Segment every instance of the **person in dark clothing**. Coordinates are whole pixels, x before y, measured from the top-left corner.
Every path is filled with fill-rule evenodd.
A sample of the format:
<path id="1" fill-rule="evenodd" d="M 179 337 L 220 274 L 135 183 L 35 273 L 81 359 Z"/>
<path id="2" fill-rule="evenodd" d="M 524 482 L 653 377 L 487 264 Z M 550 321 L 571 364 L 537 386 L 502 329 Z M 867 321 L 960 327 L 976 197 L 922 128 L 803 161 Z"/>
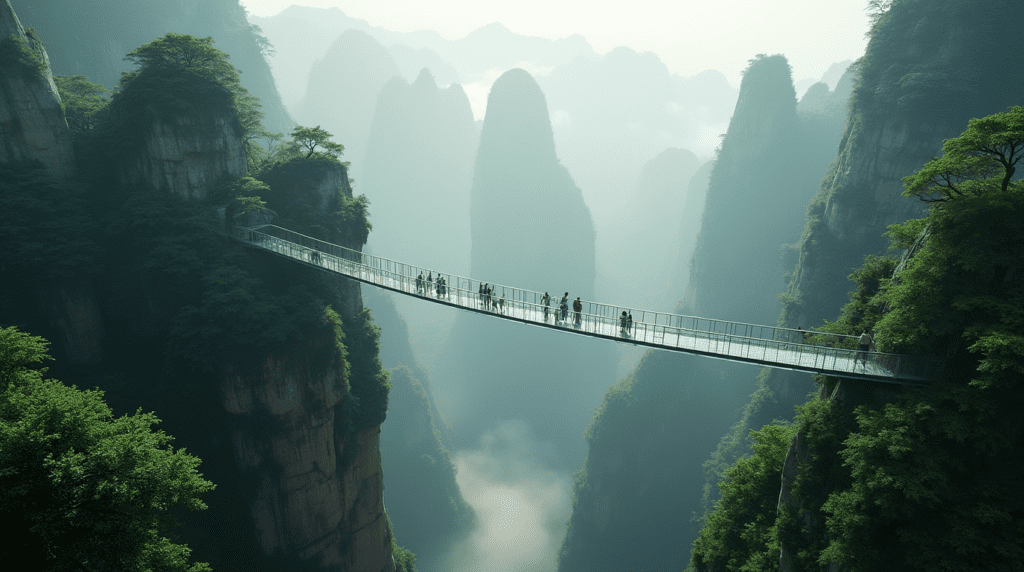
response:
<path id="1" fill-rule="evenodd" d="M 559 303 L 560 319 L 563 323 L 567 320 L 568 306 L 568 292 L 565 292 Z"/>
<path id="2" fill-rule="evenodd" d="M 581 325 L 581 319 L 582 303 L 580 297 L 577 297 L 573 304 L 574 320 L 575 328 L 579 329 Z"/>
<path id="3" fill-rule="evenodd" d="M 874 343 L 872 337 L 865 331 L 863 331 L 859 339 L 858 350 L 855 356 L 855 366 L 858 360 L 862 361 L 866 366 L 867 353 Z"/>
<path id="4" fill-rule="evenodd" d="M 551 299 L 548 293 L 546 291 L 541 300 L 543 307 L 543 318 L 546 323 L 546 319 L 547 321 L 549 311 L 549 307 Z"/>
<path id="5" fill-rule="evenodd" d="M 416 279 L 416 288 L 418 294 L 422 294 L 424 290 L 424 279 L 421 271 Z"/>
<path id="6" fill-rule="evenodd" d="M 630 311 L 627 316 L 626 327 L 626 329 L 628 334 L 632 335 L 633 319 Z"/>
<path id="7" fill-rule="evenodd" d="M 620 323 L 620 335 L 623 337 L 627 337 L 627 325 L 628 319 L 626 311 L 622 311 L 621 315 L 619 319 Z"/>

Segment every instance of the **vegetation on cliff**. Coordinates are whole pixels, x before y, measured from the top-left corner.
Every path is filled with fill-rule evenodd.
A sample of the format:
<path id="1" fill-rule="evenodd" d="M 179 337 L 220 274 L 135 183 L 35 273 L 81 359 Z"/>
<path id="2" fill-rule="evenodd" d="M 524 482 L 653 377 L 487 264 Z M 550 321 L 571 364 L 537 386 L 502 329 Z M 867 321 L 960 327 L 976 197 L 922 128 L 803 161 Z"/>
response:
<path id="1" fill-rule="evenodd" d="M 807 403 L 795 426 L 799 434 L 790 452 L 799 471 L 786 485 L 777 511 L 765 510 L 762 497 L 748 497 L 740 513 L 730 508 L 735 498 L 723 498 L 717 508 L 739 516 L 724 525 L 716 512 L 696 545 L 691 565 L 702 570 L 768 570 L 753 558 L 778 540 L 788 570 L 811 570 L 835 562 L 845 570 L 864 571 L 893 567 L 903 570 L 1016 570 L 1024 563 L 1024 505 L 1016 486 L 1022 468 L 1022 431 L 1018 413 L 1024 402 L 1020 381 L 1024 370 L 1024 249 L 1024 218 L 1024 183 L 1012 177 L 1012 152 L 1024 138 L 1020 107 L 972 122 L 963 136 L 946 141 L 944 156 L 932 160 L 918 173 L 905 179 L 907 196 L 931 190 L 944 193 L 925 218 L 890 228 L 894 248 L 914 248 L 898 267 L 895 258 L 870 257 L 851 277 L 859 286 L 839 318 L 825 329 L 850 335 L 869 329 L 883 350 L 937 356 L 940 375 L 925 388 L 904 390 L 881 400 L 859 381 L 825 379 L 827 390 L 837 389 L 832 400 Z M 721 558 L 736 552 L 727 539 L 749 533 L 763 518 L 775 518 L 775 535 L 762 535 L 763 545 L 744 548 L 739 557 Z M 731 471 L 722 491 L 744 487 L 737 469 Z M 765 467 L 779 455 L 762 449 L 754 453 Z M 950 182 L 973 192 L 946 192 Z M 978 137 L 979 132 L 996 133 L 994 137 Z"/>
<path id="2" fill-rule="evenodd" d="M 188 542 L 218 570 L 238 569 L 252 562 L 234 558 L 239 551 L 259 554 L 246 501 L 252 479 L 239 473 L 224 426 L 228 423 L 217 387 L 228 364 L 244 375 L 263 366 L 266 360 L 314 347 L 328 363 L 319 364 L 344 398 L 335 412 L 335 437 L 346 444 L 336 467 L 322 467 L 330 475 L 346 469 L 360 453 L 355 433 L 380 424 L 386 414 L 390 384 L 378 358 L 379 333 L 352 286 L 266 253 L 251 251 L 228 237 L 235 211 L 273 209 L 297 229 L 357 249 L 364 245 L 369 228 L 366 199 L 352 196 L 346 167 L 334 153 L 255 155 L 249 164 L 251 177 L 218 181 L 204 199 L 187 199 L 140 184 L 126 184 L 112 176 L 127 161 L 123 151 L 147 136 L 156 121 L 181 119 L 195 126 L 195 138 L 207 136 L 205 117 L 229 117 L 241 138 L 259 130 L 259 104 L 241 87 L 226 54 L 212 48 L 212 40 L 170 34 L 129 53 L 140 67 L 126 75 L 109 101 L 100 87 L 81 75 L 57 79 L 79 139 L 79 178 L 57 183 L 38 165 L 4 165 L 0 171 L 0 237 L 4 242 L 0 270 L 13 277 L 0 292 L 0 320 L 44 331 L 51 339 L 59 329 L 50 317 L 52 301 L 36 293 L 53 290 L 58 298 L 88 285 L 109 327 L 103 343 L 103 361 L 87 369 L 60 362 L 59 371 L 105 388 L 114 411 L 133 411 L 140 405 L 156 409 L 178 436 L 212 460 L 209 470 L 222 486 L 211 494 L 211 510 L 199 517 L 186 516 Z M 205 519 L 234 523 L 210 533 Z M 397 552 L 395 556 L 411 569 L 411 554 Z M 249 421 L 258 427 L 268 419 L 259 412 Z"/>
<path id="3" fill-rule="evenodd" d="M 160 422 L 152 412 L 115 417 L 99 390 L 82 391 L 45 376 L 48 342 L 10 327 L 0 329 L 0 500 L 0 558 L 36 570 L 121 570 L 194 571 L 211 570 L 205 563 L 190 563 L 190 549 L 172 541 L 167 532 L 177 524 L 169 511 L 179 506 L 193 511 L 207 508 L 199 496 L 215 487 L 197 471 L 200 459 L 170 445 L 172 437 L 153 427 Z"/>

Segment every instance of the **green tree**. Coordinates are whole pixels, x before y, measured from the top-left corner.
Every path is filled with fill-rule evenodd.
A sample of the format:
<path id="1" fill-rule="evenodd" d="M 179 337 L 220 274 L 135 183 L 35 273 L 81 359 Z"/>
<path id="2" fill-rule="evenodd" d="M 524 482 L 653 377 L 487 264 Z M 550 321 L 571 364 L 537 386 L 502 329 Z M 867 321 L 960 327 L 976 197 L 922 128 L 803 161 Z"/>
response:
<path id="1" fill-rule="evenodd" d="M 190 563 L 189 547 L 172 542 L 165 533 L 177 523 L 168 511 L 176 506 L 192 510 L 207 508 L 198 496 L 215 487 L 198 473 L 199 459 L 171 446 L 171 436 L 153 428 L 160 421 L 150 412 L 115 418 L 98 390 L 81 391 L 45 377 L 46 341 L 11 328 L 0 329 L 0 538 L 0 557 L 7 562 L 21 562 L 23 568 L 47 571 L 70 570 L 96 571 L 107 570 L 198 571 L 211 569 L 204 563 Z"/>
<path id="2" fill-rule="evenodd" d="M 780 473 L 789 447 L 796 430 L 793 425 L 768 425 L 759 430 L 751 431 L 753 454 L 740 459 L 725 472 L 723 480 L 719 484 L 722 496 L 715 504 L 715 508 L 694 544 L 690 566 L 697 570 L 747 571 L 751 572 L 777 570 L 780 546 L 775 530 Z"/>
<path id="3" fill-rule="evenodd" d="M 326 155 L 337 158 L 343 154 L 344 146 L 340 144 L 330 141 L 332 134 L 318 126 L 310 128 L 299 125 L 295 127 L 291 134 L 293 146 L 298 151 L 305 154 L 305 158 L 309 158 L 316 154 Z"/>
<path id="4" fill-rule="evenodd" d="M 96 127 L 100 113 L 109 105 L 109 91 L 102 85 L 89 81 L 87 77 L 82 75 L 74 76 L 54 76 L 62 102 L 68 125 L 73 133 L 81 133 L 89 131 Z"/>
<path id="5" fill-rule="evenodd" d="M 946 140 L 943 144 L 943 156 L 929 161 L 919 172 L 904 179 L 905 196 L 915 196 L 926 202 L 944 202 L 967 196 L 980 196 L 987 193 L 1000 191 L 1006 193 L 1012 184 L 1021 185 L 1013 180 L 1017 165 L 1024 156 L 1024 107 L 1015 106 L 1008 111 L 969 121 L 967 130 L 958 137 Z"/>
<path id="6" fill-rule="evenodd" d="M 248 92 L 241 84 L 238 70 L 230 62 L 230 56 L 213 47 L 213 38 L 199 38 L 185 34 L 170 33 L 128 53 L 125 59 L 135 64 L 138 69 L 123 73 L 113 100 L 127 102 L 138 111 L 153 107 L 159 112 L 190 113 L 219 106 L 227 107 L 233 112 L 242 131 L 250 166 L 255 164 L 258 153 L 255 141 L 269 135 L 262 124 L 263 114 L 259 100 Z M 133 120 L 130 116 L 127 121 L 130 126 Z"/>

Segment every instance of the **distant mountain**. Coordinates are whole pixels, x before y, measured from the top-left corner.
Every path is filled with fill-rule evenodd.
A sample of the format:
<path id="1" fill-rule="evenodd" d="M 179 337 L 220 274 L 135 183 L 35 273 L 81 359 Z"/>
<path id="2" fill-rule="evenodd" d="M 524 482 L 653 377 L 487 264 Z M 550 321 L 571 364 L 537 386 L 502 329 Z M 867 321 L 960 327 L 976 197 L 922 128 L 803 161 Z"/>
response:
<path id="1" fill-rule="evenodd" d="M 595 272 L 594 230 L 582 193 L 557 157 L 544 95 L 529 73 L 515 68 L 499 77 L 491 91 L 476 161 L 471 197 L 472 277 L 498 285 L 495 296 L 512 295 L 499 285 L 513 285 L 552 294 L 552 308 L 565 291 L 572 299 L 593 300 Z M 456 430 L 471 439 L 505 420 L 522 420 L 532 427 L 539 440 L 554 447 L 553 463 L 563 472 L 574 470 L 584 447 L 580 435 L 601 395 L 615 375 L 612 355 L 594 346 L 594 341 L 513 323 L 497 322 L 469 313 L 459 313 L 445 355 L 451 374 L 435 395 Z M 474 282 L 469 288 L 475 293 L 479 285 Z"/>
<path id="2" fill-rule="evenodd" d="M 268 65 L 262 54 L 261 35 L 247 22 L 244 8 L 235 0 L 206 0 L 200 3 L 189 0 L 96 0 L 85 6 L 82 2 L 70 0 L 17 0 L 16 6 L 22 19 L 31 22 L 44 42 L 51 59 L 54 75 L 86 75 L 92 80 L 112 89 L 119 81 L 121 72 L 133 69 L 133 64 L 124 60 L 125 54 L 170 32 L 185 33 L 200 37 L 213 37 L 216 48 L 230 55 L 232 64 L 242 71 L 241 82 L 253 95 L 259 97 L 266 117 L 265 124 L 272 131 L 290 131 L 292 122 L 278 94 Z"/>
<path id="3" fill-rule="evenodd" d="M 654 53 L 642 53 L 620 46 L 601 57 L 577 57 L 538 79 L 549 99 L 560 157 L 577 177 L 593 210 L 602 240 L 606 229 L 638 184 L 644 164 L 669 147 L 689 149 L 706 158 L 718 142 L 717 135 L 726 129 L 735 97 L 725 78 L 716 72 L 706 72 L 688 81 L 673 75 Z"/>
<path id="4" fill-rule="evenodd" d="M 378 96 L 383 86 L 400 73 L 397 64 L 384 47 L 366 33 L 350 29 L 337 38 L 324 56 L 314 64 L 310 74 L 305 96 L 295 109 L 295 118 L 301 124 L 309 126 L 319 125 L 334 135 L 334 140 L 346 146 L 344 158 L 352 163 L 351 173 L 358 183 Z"/>
<path id="5" fill-rule="evenodd" d="M 270 60 L 285 99 L 290 105 L 302 97 L 302 90 L 314 62 L 323 57 L 334 40 L 348 29 L 365 32 L 394 53 L 407 80 L 412 81 L 423 67 L 429 68 L 442 86 L 460 81 L 467 82 L 479 80 L 493 70 L 504 71 L 522 62 L 530 62 L 543 67 L 555 67 L 579 55 L 594 55 L 592 48 L 581 36 L 575 35 L 555 41 L 516 34 L 498 23 L 487 25 L 458 40 L 446 40 L 434 31 L 397 32 L 371 25 L 364 20 L 350 17 L 337 8 L 321 9 L 293 5 L 275 16 L 264 18 L 250 16 L 251 23 L 259 25 L 278 51 Z M 451 75 L 450 69 L 458 70 L 456 76 Z"/>
<path id="6" fill-rule="evenodd" d="M 630 303 L 645 309 L 671 311 L 673 307 L 661 307 L 669 277 L 674 268 L 673 262 L 682 254 L 678 251 L 682 244 L 679 238 L 681 219 L 695 213 L 694 220 L 699 222 L 702 206 L 697 200 L 690 202 L 689 183 L 701 163 L 691 151 L 670 147 L 648 162 L 644 167 L 636 190 L 618 216 L 608 227 L 607 247 L 598 259 L 599 270 L 604 277 L 607 299 Z M 694 238 L 699 229 L 694 226 L 690 230 Z"/>
<path id="7" fill-rule="evenodd" d="M 683 568 L 697 529 L 691 515 L 700 513 L 705 476 L 701 467 L 756 386 L 757 367 L 666 352 L 648 352 L 630 376 L 608 392 L 588 435 L 589 450 L 584 479 L 577 484 L 573 515 L 563 546 L 559 572 L 579 572 L 598 569 L 676 570 Z M 687 314 L 758 324 L 770 323 L 780 306 L 774 295 L 783 287 L 784 260 L 780 247 L 799 238 L 804 205 L 813 194 L 839 138 L 839 129 L 833 129 L 830 142 L 816 130 L 809 130 L 797 109 L 797 101 L 788 63 L 782 55 L 756 57 L 745 71 L 735 111 L 709 176 L 699 234 L 693 252 L 679 252 L 688 259 L 690 272 L 682 311 Z M 699 196 L 705 178 L 694 175 L 691 190 Z"/>

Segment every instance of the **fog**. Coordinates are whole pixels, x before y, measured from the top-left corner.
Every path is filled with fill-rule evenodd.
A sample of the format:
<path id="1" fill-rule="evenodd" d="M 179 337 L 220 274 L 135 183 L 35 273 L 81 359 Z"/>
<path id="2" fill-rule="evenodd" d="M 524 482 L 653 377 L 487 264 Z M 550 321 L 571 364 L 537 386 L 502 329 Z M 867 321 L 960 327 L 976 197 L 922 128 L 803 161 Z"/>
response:
<path id="1" fill-rule="evenodd" d="M 761 3 L 683 7 L 655 13 L 653 6 L 636 2 L 629 13 L 523 3 L 510 10 L 480 5 L 432 5 L 431 14 L 393 2 L 386 11 L 360 2 L 292 5 L 245 1 L 251 17 L 277 49 L 268 60 L 286 105 L 299 123 L 321 125 L 345 145 L 355 192 L 368 196 L 373 229 L 366 250 L 380 256 L 475 280 L 505 286 L 659 311 L 699 310 L 715 317 L 774 322 L 786 263 L 779 247 L 800 237 L 804 210 L 837 147 L 847 88 L 839 88 L 844 71 L 863 52 L 865 17 L 860 0 L 825 7 L 804 2 L 766 10 Z M 436 413 L 442 447 L 449 448 L 459 493 L 475 514 L 472 530 L 446 545 L 421 545 L 415 525 L 395 519 L 396 538 L 421 553 L 420 570 L 555 572 L 572 513 L 573 477 L 592 453 L 583 437 L 607 390 L 624 377 L 642 384 L 659 375 L 665 392 L 680 396 L 673 454 L 649 474 L 651 492 L 676 473 L 682 490 L 655 510 L 661 519 L 646 539 L 672 539 L 650 562 L 682 559 L 691 539 L 690 512 L 698 509 L 703 485 L 700 468 L 755 386 L 753 370 L 715 363 L 645 359 L 643 350 L 459 312 L 405 297 L 377 294 L 365 298 L 377 316 L 396 311 L 407 337 L 384 334 L 382 352 L 416 372 Z M 392 488 L 418 482 L 411 466 L 394 461 L 382 449 Z M 762 53 L 785 53 L 786 57 L 766 60 L 748 83 L 743 73 Z M 398 442 L 388 434 L 408 425 L 388 417 L 381 444 Z M 814 85 L 814 90 L 798 116 L 797 100 Z M 745 171 L 740 156 L 760 157 Z M 711 182 L 716 159 L 727 164 Z M 396 391 L 391 411 L 404 410 Z M 746 232 L 735 233 L 730 217 Z"/>

